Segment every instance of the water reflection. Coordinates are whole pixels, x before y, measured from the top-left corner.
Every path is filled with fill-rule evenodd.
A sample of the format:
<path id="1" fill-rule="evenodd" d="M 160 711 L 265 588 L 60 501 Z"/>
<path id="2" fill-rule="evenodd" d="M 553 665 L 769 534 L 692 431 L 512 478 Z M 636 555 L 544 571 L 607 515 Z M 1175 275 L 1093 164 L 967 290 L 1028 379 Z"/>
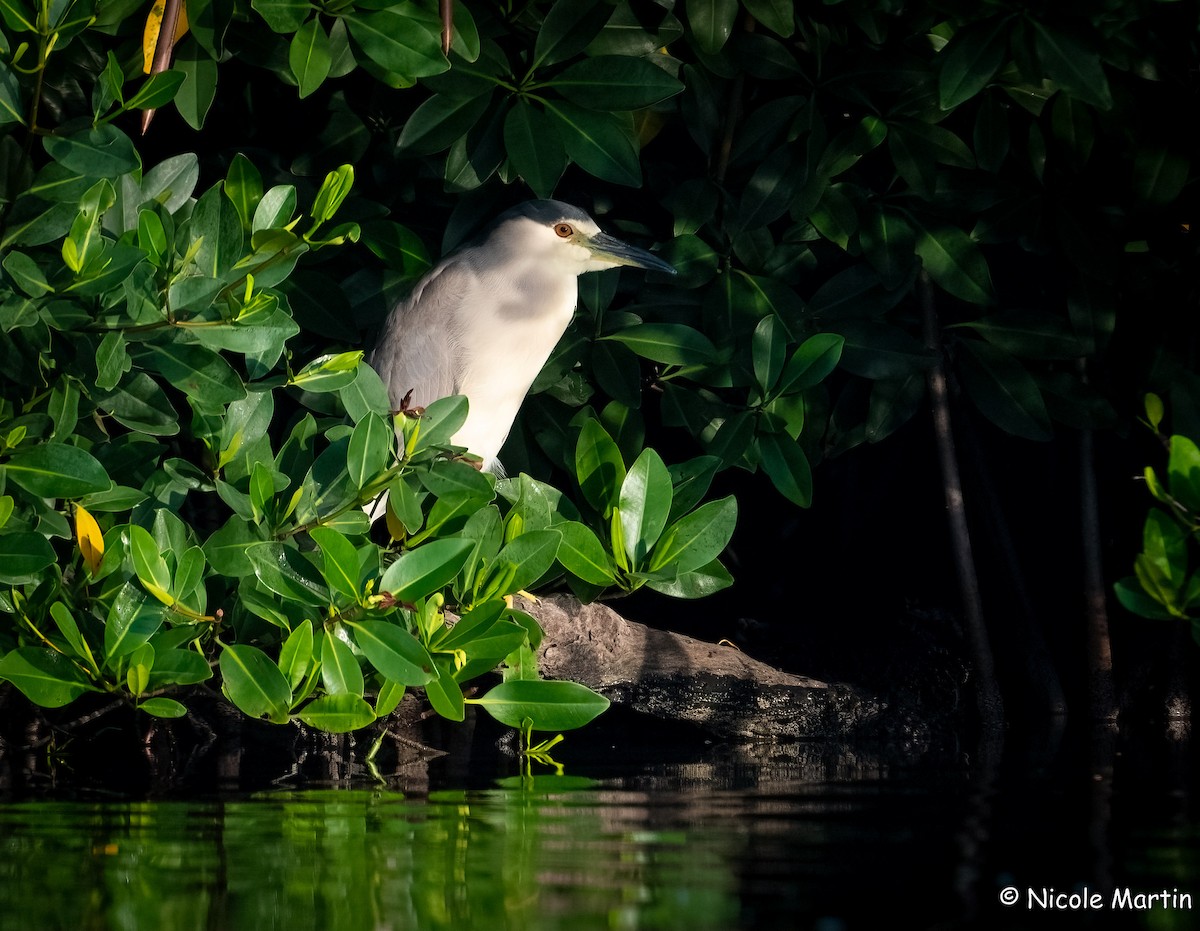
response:
<path id="1" fill-rule="evenodd" d="M 1009 756 L 991 771 L 953 761 L 907 768 L 848 755 L 768 760 L 759 755 L 606 772 L 600 763 L 573 768 L 603 777 L 503 781 L 476 790 L 419 789 L 411 794 L 379 789 L 276 790 L 205 800 L 85 801 L 56 798 L 0 802 L 0 929 L 272 929 L 342 931 L 397 929 L 605 929 L 839 929 L 888 926 L 1022 928 L 1060 919 L 1060 927 L 1195 927 L 1196 911 L 1131 915 L 1038 915 L 997 904 L 997 891 L 1008 884 L 1072 890 L 1084 886 L 1178 887 L 1200 899 L 1200 825 L 1193 804 L 1190 757 L 1173 773 L 1151 754 L 1119 756 L 1098 819 L 1089 768 Z"/>
<path id="2" fill-rule="evenodd" d="M 277 794 L 226 803 L 146 802 L 119 804 L 32 802 L 0 806 L 0 927 L 17 929 L 206 928 L 288 929 L 655 928 L 729 928 L 737 925 L 739 906 L 733 864 L 746 845 L 739 833 L 648 828 L 643 799 L 612 792 L 586 792 L 560 796 L 514 791 L 438 793 L 418 802 L 385 792 L 348 790 Z"/>

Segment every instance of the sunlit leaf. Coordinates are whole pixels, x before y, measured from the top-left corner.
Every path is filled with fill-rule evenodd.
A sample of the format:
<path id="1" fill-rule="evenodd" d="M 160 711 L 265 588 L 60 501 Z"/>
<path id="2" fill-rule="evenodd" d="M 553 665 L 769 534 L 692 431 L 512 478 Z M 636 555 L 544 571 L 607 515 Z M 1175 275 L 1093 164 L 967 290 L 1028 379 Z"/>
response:
<path id="1" fill-rule="evenodd" d="M 526 721 L 532 722 L 531 729 L 541 731 L 557 731 L 574 729 L 585 725 L 607 709 L 610 701 L 585 686 L 573 682 L 544 680 L 510 680 L 495 687 L 479 699 L 472 699 L 472 703 L 481 705 L 500 722 L 514 728 L 523 728 Z"/>
<path id="2" fill-rule="evenodd" d="M 287 721 L 292 692 L 279 668 L 262 650 L 250 645 L 232 644 L 222 648 L 218 663 L 223 678 L 222 690 L 237 707 L 252 718 L 268 717 L 273 723 L 283 723 Z"/>
<path id="3" fill-rule="evenodd" d="M 362 697 L 349 692 L 343 692 L 318 697 L 307 704 L 297 712 L 296 716 L 308 726 L 331 733 L 345 733 L 365 727 L 375 721 L 376 713 Z"/>
<path id="4" fill-rule="evenodd" d="M 459 539 L 445 539 L 433 541 L 403 554 L 388 567 L 380 581 L 379 591 L 392 593 L 397 601 L 410 603 L 439 591 L 457 575 L 473 550 L 473 545 L 470 541 Z"/>
<path id="5" fill-rule="evenodd" d="M 9 681 L 34 703 L 43 707 L 55 708 L 67 705 L 88 691 L 97 691 L 87 680 L 82 671 L 63 655 L 55 651 L 39 647 L 26 646 L 12 650 L 0 660 L 0 678 Z"/>
<path id="6" fill-rule="evenodd" d="M 362 697 L 365 685 L 363 674 L 350 647 L 333 632 L 329 632 L 322 640 L 321 661 L 321 676 L 326 692 L 332 695 L 347 693 Z"/>
<path id="7" fill-rule="evenodd" d="M 436 676 L 432 658 L 418 640 L 410 633 L 395 624 L 383 621 L 351 621 L 346 624 L 354 633 L 355 642 L 374 668 L 391 681 L 408 686 L 423 686 Z"/>
<path id="8" fill-rule="evenodd" d="M 32 494 L 48 498 L 74 498 L 108 488 L 111 481 L 105 469 L 91 454 L 77 447 L 60 443 L 44 443 L 21 450 L 2 465 L 9 479 Z"/>

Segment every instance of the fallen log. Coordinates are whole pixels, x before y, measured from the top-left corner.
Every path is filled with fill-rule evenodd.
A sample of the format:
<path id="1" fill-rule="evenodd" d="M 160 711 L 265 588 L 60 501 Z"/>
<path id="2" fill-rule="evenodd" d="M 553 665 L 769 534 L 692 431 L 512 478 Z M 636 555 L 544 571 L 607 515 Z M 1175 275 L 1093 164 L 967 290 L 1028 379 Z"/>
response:
<path id="1" fill-rule="evenodd" d="M 912 733 L 913 722 L 894 720 L 887 703 L 850 686 L 791 675 L 748 657 L 733 646 L 708 643 L 680 634 L 658 630 L 627 620 L 602 603 L 584 605 L 569 595 L 555 594 L 533 601 L 521 599 L 516 605 L 536 618 L 546 633 L 538 655 L 544 677 L 568 679 L 587 685 L 614 702 L 662 719 L 690 722 L 721 738 L 812 738 L 877 736 L 898 726 Z"/>

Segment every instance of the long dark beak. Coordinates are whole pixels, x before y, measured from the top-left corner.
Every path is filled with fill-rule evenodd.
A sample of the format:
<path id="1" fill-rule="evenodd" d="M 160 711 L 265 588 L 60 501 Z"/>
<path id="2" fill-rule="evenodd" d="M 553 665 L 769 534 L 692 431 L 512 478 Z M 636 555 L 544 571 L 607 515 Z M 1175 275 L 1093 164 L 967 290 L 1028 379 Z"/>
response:
<path id="1" fill-rule="evenodd" d="M 674 275 L 678 272 L 673 266 L 648 251 L 632 246 L 603 232 L 599 232 L 587 240 L 589 247 L 596 255 L 610 260 L 618 264 L 642 268 Z"/>

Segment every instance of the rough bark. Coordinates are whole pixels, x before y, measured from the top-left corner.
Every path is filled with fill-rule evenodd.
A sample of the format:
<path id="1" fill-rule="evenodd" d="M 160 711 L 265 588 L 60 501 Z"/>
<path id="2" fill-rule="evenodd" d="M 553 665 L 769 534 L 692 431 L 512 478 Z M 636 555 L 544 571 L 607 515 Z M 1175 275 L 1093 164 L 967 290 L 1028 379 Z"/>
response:
<path id="1" fill-rule="evenodd" d="M 680 634 L 652 629 L 628 620 L 602 604 L 583 605 L 568 595 L 551 595 L 535 602 L 523 601 L 519 607 L 536 617 L 546 634 L 540 649 L 540 669 L 547 678 L 562 678 L 584 683 L 615 702 L 662 719 L 694 723 L 716 736 L 738 738 L 787 738 L 864 736 L 913 727 L 907 716 L 890 710 L 886 704 L 851 687 L 790 675 L 746 656 L 735 647 L 708 643 Z"/>

